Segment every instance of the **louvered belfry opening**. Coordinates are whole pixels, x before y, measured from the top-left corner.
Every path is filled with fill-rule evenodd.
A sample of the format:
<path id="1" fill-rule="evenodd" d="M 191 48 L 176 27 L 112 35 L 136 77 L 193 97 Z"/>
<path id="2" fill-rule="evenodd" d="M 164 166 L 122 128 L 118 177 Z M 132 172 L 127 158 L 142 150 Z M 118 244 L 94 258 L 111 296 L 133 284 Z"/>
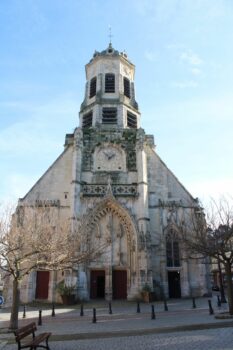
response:
<path id="1" fill-rule="evenodd" d="M 116 125 L 117 123 L 117 108 L 113 107 L 104 107 L 102 111 L 102 123 L 105 124 L 112 124 Z"/>
<path id="2" fill-rule="evenodd" d="M 110 73 L 105 75 L 105 93 L 114 93 L 115 91 L 115 75 Z"/>
<path id="3" fill-rule="evenodd" d="M 88 128 L 92 127 L 92 123 L 93 115 L 92 111 L 88 112 L 87 114 L 83 115 L 83 120 L 82 127 L 84 128 Z"/>
<path id="4" fill-rule="evenodd" d="M 127 114 L 127 126 L 130 128 L 135 128 L 136 130 L 137 126 L 137 119 L 136 115 L 135 115 L 132 113 L 128 111 Z"/>
<path id="5" fill-rule="evenodd" d="M 95 96 L 96 94 L 96 85 L 97 81 L 96 77 L 95 77 L 91 79 L 90 84 L 90 89 L 89 98 L 91 98 Z"/>
<path id="6" fill-rule="evenodd" d="M 125 76 L 124 78 L 124 95 L 129 98 L 130 98 L 130 83 L 129 78 L 128 80 Z"/>

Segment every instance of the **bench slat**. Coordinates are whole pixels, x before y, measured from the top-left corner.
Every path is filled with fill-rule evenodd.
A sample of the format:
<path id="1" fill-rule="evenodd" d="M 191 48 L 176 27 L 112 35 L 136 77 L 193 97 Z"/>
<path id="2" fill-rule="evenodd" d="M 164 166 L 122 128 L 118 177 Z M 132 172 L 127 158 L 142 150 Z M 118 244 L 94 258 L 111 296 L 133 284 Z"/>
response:
<path id="1" fill-rule="evenodd" d="M 46 345 L 41 346 L 42 347 L 49 349 L 48 344 L 48 339 L 52 333 L 41 333 L 35 336 L 35 332 L 37 329 L 35 322 L 31 323 L 18 329 L 14 332 L 16 341 L 18 344 L 18 348 L 20 349 L 36 347 L 40 346 L 41 345 L 38 345 L 44 341 L 46 341 Z M 27 339 L 27 341 L 21 344 L 21 340 L 25 338 L 30 335 L 31 333 L 32 335 L 32 336 L 31 340 Z"/>
<path id="2" fill-rule="evenodd" d="M 34 332 L 37 330 L 36 325 L 34 322 L 32 323 L 31 323 L 26 326 L 20 328 L 15 331 L 14 333 L 16 337 L 16 341 L 19 341 L 27 336 L 31 334 L 33 334 L 34 337 Z"/>
<path id="3" fill-rule="evenodd" d="M 30 342 L 23 344 L 23 347 L 37 346 L 42 342 L 48 339 L 51 334 L 52 333 L 42 333 L 38 335 L 33 339 Z"/>

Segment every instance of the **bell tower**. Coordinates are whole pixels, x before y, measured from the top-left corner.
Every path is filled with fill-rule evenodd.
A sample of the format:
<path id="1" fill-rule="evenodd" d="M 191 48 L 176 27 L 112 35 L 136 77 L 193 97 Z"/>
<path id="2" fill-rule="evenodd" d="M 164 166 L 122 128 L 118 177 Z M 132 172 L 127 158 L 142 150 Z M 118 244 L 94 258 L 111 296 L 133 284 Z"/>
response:
<path id="1" fill-rule="evenodd" d="M 113 129 L 120 129 L 129 128 L 138 129 L 140 126 L 140 115 L 135 97 L 134 81 L 135 67 L 129 60 L 126 53 L 115 50 L 110 43 L 107 49 L 101 52 L 95 51 L 93 57 L 86 66 L 86 85 L 84 101 L 81 106 L 80 115 L 80 128 L 87 129 L 93 127 L 101 127 Z"/>
<path id="2" fill-rule="evenodd" d="M 105 278 L 103 289 L 106 297 L 109 301 L 118 292 L 115 281 L 118 277 L 124 279 L 124 297 L 133 298 L 145 281 L 152 286 L 149 248 L 147 249 L 150 226 L 148 206 L 148 191 L 147 160 L 146 147 L 153 147 L 153 142 L 140 126 L 140 113 L 135 97 L 134 77 L 135 73 L 135 67 L 129 60 L 126 53 L 115 50 L 110 42 L 106 50 L 95 52 L 91 60 L 85 67 L 86 74 L 85 95 L 80 108 L 79 119 L 79 126 L 76 130 L 74 136 L 76 144 L 73 161 L 73 201 L 72 216 L 77 218 L 85 235 L 90 234 L 90 242 L 95 245 L 99 242 L 111 244 L 100 262 L 91 262 L 88 268 L 84 265 L 81 272 L 85 273 L 90 289 L 96 277 L 96 270 L 100 271 L 99 278 Z M 84 287 L 80 294 L 88 296 L 88 288 Z M 96 213 L 92 220 L 92 213 Z"/>

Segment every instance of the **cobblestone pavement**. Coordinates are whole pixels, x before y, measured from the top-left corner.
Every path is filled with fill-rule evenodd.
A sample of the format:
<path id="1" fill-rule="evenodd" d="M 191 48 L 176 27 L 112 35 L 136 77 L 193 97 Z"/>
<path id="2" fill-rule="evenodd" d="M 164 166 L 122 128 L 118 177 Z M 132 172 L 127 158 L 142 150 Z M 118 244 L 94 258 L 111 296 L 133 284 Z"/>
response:
<path id="1" fill-rule="evenodd" d="M 129 349 L 137 350 L 164 349 L 174 350 L 178 349 L 193 350 L 199 349 L 204 350 L 214 349 L 223 350 L 233 349 L 233 323 L 232 319 L 220 320 L 209 314 L 207 298 L 201 298 L 196 301 L 197 308 L 193 309 L 192 304 L 192 300 L 174 300 L 168 302 L 169 311 L 164 311 L 164 307 L 163 303 L 155 303 L 156 317 L 155 321 L 151 319 L 151 305 L 147 304 L 141 304 L 141 313 L 136 312 L 136 303 L 112 303 L 113 314 L 109 316 L 108 309 L 108 305 L 104 303 L 95 304 L 89 303 L 85 305 L 83 318 L 80 315 L 80 308 L 56 309 L 56 317 L 51 317 L 51 306 L 43 306 L 43 325 L 38 327 L 38 332 L 45 332 L 49 331 L 53 334 L 50 341 L 51 346 L 51 350 L 77 350 L 81 349 L 86 350 L 93 349 L 97 350 L 112 349 Z M 9 309 L 1 309 L 0 314 L 0 345 L 7 341 L 9 344 L 1 349 L 12 350 L 17 348 L 12 334 L 7 333 L 7 327 L 10 315 Z M 38 318 L 38 308 L 33 308 L 27 307 L 26 319 L 22 319 L 22 311 L 20 314 L 20 326 L 33 321 L 37 322 Z M 216 313 L 225 312 L 228 305 L 222 305 L 221 309 L 216 308 L 216 301 L 213 297 L 212 301 Z M 92 323 L 92 307 L 97 307 L 97 323 Z"/>
<path id="2" fill-rule="evenodd" d="M 165 334 L 157 334 L 141 336 L 135 336 L 114 338 L 94 339 L 89 340 L 89 339 L 74 341 L 68 341 L 50 342 L 50 346 L 51 350 L 103 350 L 107 349 L 114 350 L 185 350 L 233 350 L 233 329 L 229 328 L 221 328 L 214 330 L 193 331 L 185 332 L 180 332 Z M 16 344 L 12 345 L 8 345 L 3 349 L 8 350 L 16 350 Z"/>

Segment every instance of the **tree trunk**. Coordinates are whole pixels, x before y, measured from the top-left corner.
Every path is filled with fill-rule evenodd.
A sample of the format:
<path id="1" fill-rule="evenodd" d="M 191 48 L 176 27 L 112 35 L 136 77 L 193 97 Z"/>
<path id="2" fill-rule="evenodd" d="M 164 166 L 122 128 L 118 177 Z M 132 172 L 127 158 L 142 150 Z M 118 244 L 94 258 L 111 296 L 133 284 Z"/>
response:
<path id="1" fill-rule="evenodd" d="M 11 316 L 10 320 L 9 329 L 11 329 L 13 330 L 18 328 L 18 317 L 20 298 L 20 294 L 19 283 L 18 279 L 14 279 L 13 282 L 13 295 L 11 311 Z"/>
<path id="2" fill-rule="evenodd" d="M 225 296 L 224 286 L 223 281 L 222 270 L 219 258 L 217 259 L 219 274 L 219 279 L 220 289 L 221 299 L 221 303 L 227 303 Z"/>
<path id="3" fill-rule="evenodd" d="M 232 280 L 231 263 L 229 262 L 224 263 L 226 275 L 227 281 L 227 293 L 228 297 L 229 311 L 230 315 L 233 315 L 233 289 Z"/>

